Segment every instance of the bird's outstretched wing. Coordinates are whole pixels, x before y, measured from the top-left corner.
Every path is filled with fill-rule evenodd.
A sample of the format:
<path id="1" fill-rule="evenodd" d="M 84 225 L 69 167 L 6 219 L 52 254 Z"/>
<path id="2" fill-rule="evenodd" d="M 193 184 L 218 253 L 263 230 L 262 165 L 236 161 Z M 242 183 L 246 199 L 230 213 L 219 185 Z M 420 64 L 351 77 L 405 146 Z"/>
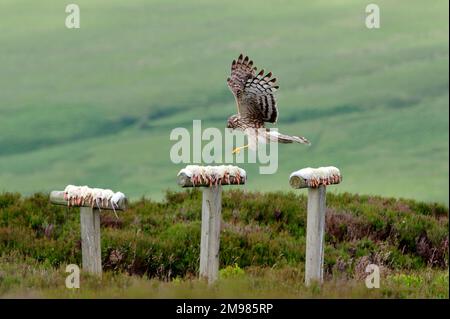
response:
<path id="1" fill-rule="evenodd" d="M 257 68 L 253 66 L 253 62 L 247 56 L 244 58 L 242 53 L 237 60 L 233 60 L 231 67 L 231 76 L 227 81 L 229 87 L 235 96 L 239 112 L 241 116 L 253 121 L 257 121 L 274 123 L 277 121 L 278 111 L 275 98 L 273 93 L 279 88 L 276 84 L 276 78 L 272 78 L 272 73 L 270 72 L 265 75 L 263 69 L 256 75 Z"/>

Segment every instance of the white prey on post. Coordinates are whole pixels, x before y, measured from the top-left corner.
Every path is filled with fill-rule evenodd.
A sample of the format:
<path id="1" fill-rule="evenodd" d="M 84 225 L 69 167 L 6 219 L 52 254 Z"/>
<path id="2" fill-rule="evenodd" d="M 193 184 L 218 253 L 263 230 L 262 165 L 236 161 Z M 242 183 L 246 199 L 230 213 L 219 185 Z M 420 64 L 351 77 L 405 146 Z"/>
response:
<path id="1" fill-rule="evenodd" d="M 208 166 L 188 165 L 178 173 L 177 182 L 181 187 L 210 187 L 214 185 L 234 185 L 245 184 L 246 178 L 246 171 L 236 166 L 229 165 L 213 166 Z"/>

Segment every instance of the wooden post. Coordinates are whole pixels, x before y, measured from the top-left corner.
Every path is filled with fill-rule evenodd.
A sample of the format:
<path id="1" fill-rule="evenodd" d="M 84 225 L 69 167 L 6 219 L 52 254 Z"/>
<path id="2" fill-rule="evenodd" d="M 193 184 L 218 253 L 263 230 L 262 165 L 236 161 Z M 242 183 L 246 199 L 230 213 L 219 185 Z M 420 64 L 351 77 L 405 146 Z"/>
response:
<path id="1" fill-rule="evenodd" d="M 324 248 L 325 228 L 326 206 L 326 185 L 338 184 L 343 180 L 339 170 L 334 167 L 322 167 L 316 169 L 306 168 L 292 173 L 289 180 L 290 184 L 293 188 L 308 188 L 307 221 L 306 249 L 305 264 L 305 283 L 308 287 L 314 281 L 321 283 L 323 282 Z"/>
<path id="2" fill-rule="evenodd" d="M 201 166 L 189 166 L 181 170 L 177 177 L 177 183 L 183 187 L 202 187 L 202 218 L 200 248 L 200 263 L 199 274 L 200 278 L 205 278 L 210 285 L 218 279 L 219 267 L 220 234 L 221 222 L 222 194 L 222 185 L 240 185 L 245 184 L 246 178 L 246 172 L 238 167 L 232 166 L 209 166 L 205 167 Z"/>
<path id="3" fill-rule="evenodd" d="M 305 278 L 305 282 L 307 286 L 313 281 L 317 281 L 321 283 L 323 280 L 323 263 L 324 243 L 326 199 L 326 188 L 323 184 L 316 188 L 308 188 L 307 221 L 306 253 Z"/>
<path id="4" fill-rule="evenodd" d="M 90 273 L 101 277 L 102 273 L 101 252 L 100 221 L 100 210 L 113 210 L 112 203 L 110 202 L 100 202 L 92 206 L 88 204 L 72 205 L 80 208 L 80 219 L 82 258 L 82 269 Z M 64 191 L 52 191 L 50 195 L 50 201 L 54 204 L 68 206 L 68 202 L 64 198 Z M 127 198 L 123 197 L 113 209 L 117 211 L 122 211 L 126 210 L 128 203 Z"/>
<path id="5" fill-rule="evenodd" d="M 90 207 L 80 207 L 81 238 L 82 250 L 82 269 L 90 273 L 100 276 L 102 275 L 101 253 L 100 230 L 100 212 L 98 209 L 94 209 Z"/>
<path id="6" fill-rule="evenodd" d="M 209 188 L 204 188 L 202 192 L 202 213 L 200 261 L 200 277 L 208 279 L 208 283 L 212 283 L 218 279 L 219 261 L 220 236 L 221 218 L 221 210 L 222 188 L 220 184 Z"/>

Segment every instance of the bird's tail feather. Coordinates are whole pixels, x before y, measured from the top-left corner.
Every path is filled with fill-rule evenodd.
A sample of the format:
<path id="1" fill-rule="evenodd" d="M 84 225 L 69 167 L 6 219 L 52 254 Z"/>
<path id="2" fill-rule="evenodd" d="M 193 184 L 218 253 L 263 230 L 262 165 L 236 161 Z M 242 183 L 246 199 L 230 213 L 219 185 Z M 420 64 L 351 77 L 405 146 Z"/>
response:
<path id="1" fill-rule="evenodd" d="M 273 141 L 281 143 L 298 143 L 302 144 L 311 145 L 310 141 L 306 138 L 302 136 L 291 136 L 279 133 L 275 131 L 271 131 L 269 134 L 271 142 L 272 141 Z"/>

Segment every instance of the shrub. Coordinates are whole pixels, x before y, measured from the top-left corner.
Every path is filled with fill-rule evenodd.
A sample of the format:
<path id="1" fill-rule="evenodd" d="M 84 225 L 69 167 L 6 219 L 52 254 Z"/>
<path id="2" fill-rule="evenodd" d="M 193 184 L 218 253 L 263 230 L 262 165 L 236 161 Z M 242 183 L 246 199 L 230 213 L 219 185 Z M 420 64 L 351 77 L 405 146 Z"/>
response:
<path id="1" fill-rule="evenodd" d="M 327 198 L 325 269 L 326 273 L 340 272 L 350 276 L 354 273 L 355 265 L 363 257 L 371 261 L 378 260 L 380 251 L 387 256 L 383 262 L 392 269 L 417 269 L 427 266 L 444 269 L 448 266 L 448 208 L 435 204 L 418 203 L 408 200 L 356 195 L 346 193 L 337 195 L 330 193 Z M 111 212 L 101 212 L 102 233 L 102 261 L 105 269 L 118 270 L 168 280 L 190 274 L 194 275 L 198 272 L 201 219 L 201 193 L 197 188 L 178 192 L 168 192 L 164 201 L 158 202 L 143 198 L 131 203 L 128 211 L 119 213 L 120 221 Z M 241 267 L 297 267 L 305 260 L 306 209 L 307 198 L 292 192 L 256 193 L 234 190 L 230 190 L 223 193 L 222 227 L 220 249 L 220 267 L 224 269 L 237 264 Z M 81 251 L 79 217 L 78 209 L 51 205 L 47 194 L 39 193 L 23 198 L 19 194 L 3 193 L 0 197 L 0 254 L 18 252 L 36 260 L 56 266 L 66 263 L 81 263 Z"/>
<path id="2" fill-rule="evenodd" d="M 236 264 L 227 266 L 224 268 L 219 270 L 219 278 L 228 278 L 241 277 L 245 275 L 245 271 L 242 268 L 241 269 L 237 263 Z"/>

